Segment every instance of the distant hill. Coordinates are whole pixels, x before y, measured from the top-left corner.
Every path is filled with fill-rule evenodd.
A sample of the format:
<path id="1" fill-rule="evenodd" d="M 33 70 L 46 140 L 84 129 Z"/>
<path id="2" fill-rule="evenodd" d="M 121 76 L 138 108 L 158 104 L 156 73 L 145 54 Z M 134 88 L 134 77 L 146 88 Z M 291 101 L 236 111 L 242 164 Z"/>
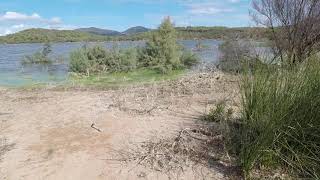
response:
<path id="1" fill-rule="evenodd" d="M 38 29 L 30 29 L 26 30 L 13 34 L 5 36 L 0 36 L 0 43 L 29 43 L 48 42 L 46 41 L 55 42 L 70 42 L 93 41 L 107 41 L 114 40 L 112 41 L 133 40 L 144 40 L 149 38 L 154 32 L 154 30 L 148 29 L 141 26 L 130 28 L 122 33 L 116 31 L 99 29 L 97 28 L 89 28 L 73 30 L 60 30 Z M 176 27 L 177 33 L 179 39 L 227 39 L 233 37 L 240 38 L 246 38 L 260 40 L 268 37 L 268 32 L 266 28 L 261 28 L 241 27 L 237 28 L 219 27 Z"/>
<path id="2" fill-rule="evenodd" d="M 98 35 L 113 36 L 117 36 L 123 34 L 117 31 L 105 29 L 95 28 L 96 27 L 91 27 L 89 28 L 83 28 L 75 29 L 75 31 L 81 32 L 85 32 L 94 34 Z"/>
<path id="3" fill-rule="evenodd" d="M 111 39 L 107 36 L 104 36 L 92 34 L 89 33 L 70 30 L 59 30 L 39 29 L 30 29 L 22 31 L 21 31 L 17 33 L 8 35 L 6 36 L 0 37 L 0 43 L 29 43 L 48 42 L 46 41 L 53 42 L 71 42 L 92 41 L 106 41 Z"/>
<path id="4" fill-rule="evenodd" d="M 132 27 L 123 32 L 122 33 L 126 35 L 131 35 L 141 33 L 147 32 L 151 31 L 151 29 L 141 26 L 135 26 L 137 27 Z"/>
<path id="5" fill-rule="evenodd" d="M 92 27 L 88 28 L 83 28 L 75 29 L 75 31 L 84 32 L 100 35 L 113 36 L 130 35 L 132 35 L 147 32 L 151 30 L 151 29 L 146 28 L 142 26 L 135 26 L 137 27 L 132 27 L 123 32 L 113 31 L 115 30 L 104 29 Z"/>

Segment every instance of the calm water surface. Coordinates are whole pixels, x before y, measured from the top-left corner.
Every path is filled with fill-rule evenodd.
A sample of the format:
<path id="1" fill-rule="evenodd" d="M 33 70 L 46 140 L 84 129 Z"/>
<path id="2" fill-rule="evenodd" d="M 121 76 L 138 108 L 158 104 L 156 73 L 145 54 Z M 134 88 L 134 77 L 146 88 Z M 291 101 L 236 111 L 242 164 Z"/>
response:
<path id="1" fill-rule="evenodd" d="M 26 55 L 31 55 L 36 52 L 41 50 L 44 44 L 37 43 L 35 44 L 0 44 L 0 86 L 20 86 L 28 84 L 44 83 L 53 84 L 65 81 L 68 76 L 68 65 L 69 53 L 74 50 L 81 47 L 85 43 L 58 43 L 52 44 L 52 54 L 51 52 L 50 57 L 61 62 L 48 65 L 32 65 L 22 66 L 21 62 Z M 209 48 L 201 51 L 194 51 L 200 57 L 203 62 L 207 62 L 214 63 L 218 61 L 219 54 L 218 47 L 221 42 L 216 40 L 202 40 L 201 43 Z M 98 43 L 108 48 L 113 47 L 116 43 L 119 48 L 126 48 L 140 46 L 144 46 L 144 41 L 125 41 L 123 42 L 112 42 Z M 187 49 L 194 50 L 198 41 L 189 40 L 179 41 Z M 97 43 L 90 43 L 90 45 L 97 44 Z"/>

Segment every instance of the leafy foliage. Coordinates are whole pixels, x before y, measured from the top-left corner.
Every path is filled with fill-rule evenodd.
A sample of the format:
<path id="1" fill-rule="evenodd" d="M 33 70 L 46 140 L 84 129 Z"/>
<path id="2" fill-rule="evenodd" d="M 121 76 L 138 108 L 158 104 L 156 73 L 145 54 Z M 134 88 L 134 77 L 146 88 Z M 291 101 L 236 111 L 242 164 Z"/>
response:
<path id="1" fill-rule="evenodd" d="M 200 58 L 197 55 L 190 51 L 183 51 L 183 52 L 180 58 L 181 63 L 183 64 L 185 68 L 190 68 L 196 65 L 200 62 Z"/>
<path id="2" fill-rule="evenodd" d="M 82 49 L 76 51 L 71 54 L 70 71 L 81 73 L 102 72 L 117 72 L 130 71 L 139 68 L 150 68 L 166 74 L 171 72 L 171 71 L 185 68 L 189 68 L 199 62 L 199 60 L 195 55 L 190 52 L 183 52 L 181 47 L 178 45 L 176 37 L 176 32 L 169 19 L 165 19 L 158 30 L 146 44 L 146 46 L 142 48 L 135 48 L 123 50 L 116 47 L 114 47 L 110 50 L 97 46 L 90 48 L 83 47 Z"/>
<path id="3" fill-rule="evenodd" d="M 227 110 L 225 102 L 226 101 L 222 101 L 218 103 L 215 108 L 211 108 L 209 112 L 206 116 L 204 116 L 203 120 L 207 121 L 218 122 L 225 122 L 231 119 L 232 113 L 233 115 L 233 110 L 232 108 L 228 108 Z"/>
<path id="4" fill-rule="evenodd" d="M 157 32 L 153 34 L 152 38 L 148 41 L 145 48 L 142 52 L 141 60 L 144 66 L 148 67 L 152 67 L 158 70 L 163 73 L 166 73 L 171 71 L 182 67 L 181 59 L 180 58 L 181 54 L 180 47 L 177 43 L 177 35 L 176 31 L 169 18 L 165 18 L 159 28 Z"/>
<path id="5" fill-rule="evenodd" d="M 75 72 L 82 73 L 86 73 L 88 74 L 92 72 L 112 72 L 129 71 L 135 69 L 137 65 L 138 54 L 136 49 L 129 49 L 121 50 L 116 47 L 110 50 L 103 48 L 99 46 L 93 46 L 95 47 L 88 48 L 84 47 L 75 51 L 70 54 L 70 71 Z"/>

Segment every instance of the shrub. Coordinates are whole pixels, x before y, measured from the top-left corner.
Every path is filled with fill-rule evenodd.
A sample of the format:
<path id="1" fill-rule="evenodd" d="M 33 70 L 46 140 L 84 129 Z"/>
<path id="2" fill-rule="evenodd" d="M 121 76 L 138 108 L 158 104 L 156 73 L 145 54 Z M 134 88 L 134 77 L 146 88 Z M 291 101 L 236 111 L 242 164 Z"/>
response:
<path id="1" fill-rule="evenodd" d="M 71 72 L 82 73 L 89 73 L 90 71 L 90 63 L 87 54 L 87 50 L 84 48 L 80 48 L 82 49 L 78 49 L 72 52 L 71 52 L 70 56 L 70 60 L 69 69 Z"/>
<path id="2" fill-rule="evenodd" d="M 268 166 L 276 164 L 287 167 L 303 177 L 307 177 L 320 178 L 320 74 L 320 62 L 315 59 L 311 59 L 298 67 L 288 67 L 266 66 L 256 65 L 254 71 L 246 71 L 242 83 L 243 112 L 243 116 L 238 134 L 240 142 L 236 142 L 238 146 L 240 162 L 246 174 L 256 165 L 263 165 Z"/>
<path id="3" fill-rule="evenodd" d="M 242 62 L 247 60 L 251 60 L 253 59 L 250 53 L 250 48 L 248 44 L 244 42 L 242 42 L 238 40 L 230 40 L 230 39 L 223 42 L 220 46 L 219 44 L 219 49 L 222 55 L 221 55 L 218 67 L 220 70 L 228 72 L 238 72 L 242 71 L 242 66 L 243 68 Z"/>
<path id="4" fill-rule="evenodd" d="M 142 51 L 142 55 L 140 59 L 142 66 L 149 67 L 153 67 L 159 70 L 160 72 L 165 73 L 169 72 L 175 69 L 178 69 L 182 67 L 180 56 L 181 58 L 181 51 L 179 46 L 177 42 L 177 34 L 175 29 L 170 20 L 170 18 L 166 18 L 162 23 L 157 31 L 153 34 L 151 38 L 147 41 L 145 49 Z"/>
<path id="5" fill-rule="evenodd" d="M 183 52 L 181 47 L 177 44 L 176 31 L 169 18 L 168 18 L 163 21 L 158 30 L 152 33 L 152 37 L 147 42 L 145 47 L 141 48 L 134 48 L 123 50 L 115 46 L 110 50 L 97 46 L 90 48 L 85 47 L 70 54 L 70 60 L 71 58 L 70 67 L 70 71 L 81 73 L 100 72 L 124 72 L 133 70 L 137 68 L 148 68 L 155 69 L 159 72 L 164 73 L 169 73 L 173 70 L 176 70 L 182 68 L 189 68 L 199 62 L 199 58 L 195 55 L 187 51 Z"/>
<path id="6" fill-rule="evenodd" d="M 182 54 L 182 56 L 180 58 L 181 63 L 185 66 L 183 67 L 190 68 L 198 64 L 200 61 L 199 57 L 195 54 L 190 51 L 184 51 Z"/>
<path id="7" fill-rule="evenodd" d="M 131 49 L 124 50 L 120 50 L 121 58 L 121 71 L 129 71 L 133 70 L 137 68 L 138 60 L 138 52 L 136 48 L 129 48 Z"/>
<path id="8" fill-rule="evenodd" d="M 129 49 L 121 50 L 115 46 L 110 50 L 104 48 L 99 46 L 95 46 L 90 48 L 84 47 L 75 51 L 70 54 L 70 71 L 80 73 L 85 73 L 90 74 L 88 73 L 105 72 L 118 72 L 129 71 L 135 69 L 137 65 L 138 54 L 136 49 Z"/>
<path id="9" fill-rule="evenodd" d="M 34 55 L 29 56 L 25 56 L 22 62 L 22 64 L 51 64 L 53 61 L 47 56 L 52 52 L 51 45 L 49 43 L 45 43 L 42 50 L 33 54 Z"/>
<path id="10" fill-rule="evenodd" d="M 233 109 L 231 108 L 226 109 L 226 106 L 225 101 L 222 101 L 218 103 L 215 108 L 211 108 L 209 112 L 204 118 L 205 121 L 218 122 L 226 122 L 230 120 L 233 113 Z"/>

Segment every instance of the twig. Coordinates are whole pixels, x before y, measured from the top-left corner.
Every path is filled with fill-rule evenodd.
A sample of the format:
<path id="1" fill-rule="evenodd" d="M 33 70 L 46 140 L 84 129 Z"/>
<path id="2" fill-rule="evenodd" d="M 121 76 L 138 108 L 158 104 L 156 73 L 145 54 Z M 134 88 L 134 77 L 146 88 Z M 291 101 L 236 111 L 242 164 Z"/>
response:
<path id="1" fill-rule="evenodd" d="M 100 129 L 96 128 L 94 123 L 92 123 L 91 128 L 92 128 L 98 131 L 98 132 L 102 132 Z"/>

